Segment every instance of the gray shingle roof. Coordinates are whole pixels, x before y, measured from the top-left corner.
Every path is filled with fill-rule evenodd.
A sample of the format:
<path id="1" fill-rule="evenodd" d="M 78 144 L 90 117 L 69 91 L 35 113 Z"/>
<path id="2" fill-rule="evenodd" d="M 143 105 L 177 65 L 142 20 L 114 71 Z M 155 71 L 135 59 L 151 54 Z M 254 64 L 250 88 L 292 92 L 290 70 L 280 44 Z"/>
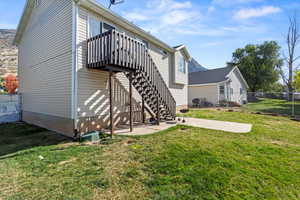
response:
<path id="1" fill-rule="evenodd" d="M 199 64 L 193 57 L 189 63 L 188 62 L 189 73 L 191 73 L 201 71 L 207 71 L 207 69 L 200 64 Z"/>
<path id="2" fill-rule="evenodd" d="M 224 67 L 226 68 L 221 68 L 210 70 L 205 71 L 195 72 L 189 74 L 189 85 L 197 84 L 201 84 L 216 83 L 221 82 L 226 80 L 226 77 L 232 69 L 231 67 Z"/>

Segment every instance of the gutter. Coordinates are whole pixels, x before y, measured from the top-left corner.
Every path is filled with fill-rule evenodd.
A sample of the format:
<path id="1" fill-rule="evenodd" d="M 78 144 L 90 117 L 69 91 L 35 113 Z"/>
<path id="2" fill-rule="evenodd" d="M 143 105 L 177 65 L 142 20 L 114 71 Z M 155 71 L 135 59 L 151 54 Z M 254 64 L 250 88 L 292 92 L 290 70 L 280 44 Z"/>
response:
<path id="1" fill-rule="evenodd" d="M 218 85 L 219 84 L 226 83 L 230 80 L 228 78 L 227 80 L 219 82 L 211 83 L 197 84 L 193 84 L 187 86 L 191 87 L 206 86 Z"/>
<path id="2" fill-rule="evenodd" d="M 72 4 L 72 102 L 71 106 L 72 106 L 71 118 L 73 119 L 74 133 L 74 138 L 77 138 L 78 134 L 78 127 L 77 122 L 78 124 L 77 109 L 78 105 L 77 101 L 78 95 L 78 78 L 77 69 L 78 63 L 77 54 L 78 50 L 77 46 L 77 32 L 78 12 L 78 6 L 76 1 L 73 1 Z"/>

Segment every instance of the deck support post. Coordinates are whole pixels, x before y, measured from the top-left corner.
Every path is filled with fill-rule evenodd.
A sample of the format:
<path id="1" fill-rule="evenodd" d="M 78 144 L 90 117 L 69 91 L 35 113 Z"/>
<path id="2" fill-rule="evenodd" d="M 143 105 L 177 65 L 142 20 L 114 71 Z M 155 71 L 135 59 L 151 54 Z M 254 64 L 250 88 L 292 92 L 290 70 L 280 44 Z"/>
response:
<path id="1" fill-rule="evenodd" d="M 157 94 L 156 93 L 157 97 L 157 125 L 160 125 L 160 108 L 159 99 L 159 95 Z"/>
<path id="2" fill-rule="evenodd" d="M 142 98 L 142 123 L 145 123 L 145 103 L 143 95 Z"/>
<path id="3" fill-rule="evenodd" d="M 111 71 L 109 71 L 109 93 L 110 109 L 110 125 L 111 137 L 113 136 L 114 132 L 114 127 L 113 112 L 113 94 L 112 83 L 113 85 L 112 80 L 113 72 Z"/>
<path id="4" fill-rule="evenodd" d="M 132 72 L 130 72 L 129 77 L 129 105 L 130 103 L 129 107 L 130 106 L 129 110 L 130 126 L 130 132 L 134 131 L 133 130 L 133 114 L 132 99 L 132 77 L 133 79 L 132 74 L 133 76 Z"/>

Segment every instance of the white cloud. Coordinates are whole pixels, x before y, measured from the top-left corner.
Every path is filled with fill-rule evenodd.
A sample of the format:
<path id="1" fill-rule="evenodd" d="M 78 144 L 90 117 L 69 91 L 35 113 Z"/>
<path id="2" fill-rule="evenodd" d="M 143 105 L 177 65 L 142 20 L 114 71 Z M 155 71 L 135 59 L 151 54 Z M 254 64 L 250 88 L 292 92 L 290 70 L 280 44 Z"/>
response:
<path id="1" fill-rule="evenodd" d="M 192 12 L 180 10 L 175 10 L 162 16 L 162 23 L 164 23 L 166 25 L 175 25 L 179 24 L 183 22 L 185 22 L 194 18 L 195 17 L 197 17 L 197 14 Z"/>
<path id="2" fill-rule="evenodd" d="M 175 0 L 151 0 L 153 1 L 148 1 L 147 6 L 149 8 L 155 8 L 159 10 L 166 10 L 183 9 L 187 9 L 192 7 L 192 3 L 189 1 L 180 2 Z"/>
<path id="3" fill-rule="evenodd" d="M 263 6 L 265 7 L 256 8 L 242 9 L 238 10 L 236 14 L 234 15 L 234 19 L 240 20 L 259 17 L 265 16 L 267 15 L 276 13 L 281 12 L 281 9 L 279 7 L 269 6 Z"/>
<path id="4" fill-rule="evenodd" d="M 124 17 L 130 21 L 144 21 L 149 20 L 149 17 L 141 14 L 139 13 L 131 12 L 133 13 L 128 13 L 124 14 Z"/>
<path id="5" fill-rule="evenodd" d="M 16 26 L 16 24 L 11 24 L 1 23 L 0 21 L 0 29 L 16 29 L 17 24 Z"/>
<path id="6" fill-rule="evenodd" d="M 256 25 L 250 26 L 244 26 L 237 24 L 227 26 L 214 23 L 214 19 L 206 15 L 207 12 L 212 12 L 216 9 L 212 4 L 211 7 L 202 8 L 195 6 L 189 1 L 169 0 L 147 0 L 145 7 L 139 8 L 135 7 L 123 12 L 123 16 L 138 25 L 145 30 L 161 38 L 166 38 L 170 40 L 186 35 L 195 36 L 202 36 L 215 37 L 230 36 L 234 34 L 245 33 L 260 33 L 265 32 L 265 27 Z"/>
<path id="7" fill-rule="evenodd" d="M 241 4 L 248 3 L 259 2 L 266 1 L 264 0 L 213 0 L 212 2 L 213 4 L 226 5 Z"/>
<path id="8" fill-rule="evenodd" d="M 201 17 L 200 13 L 194 9 L 192 3 L 189 1 L 167 0 L 148 0 L 148 3 L 146 4 L 146 8 L 135 9 L 133 12 L 128 11 L 122 15 L 129 20 L 134 22 L 138 24 L 143 27 L 146 31 L 150 31 L 151 33 L 156 34 L 168 31 L 170 32 L 173 29 L 177 28 L 184 29 L 191 23 L 195 21 L 198 21 Z"/>
<path id="9" fill-rule="evenodd" d="M 210 13 L 215 11 L 215 7 L 214 6 L 210 6 L 208 9 L 209 14 Z"/>

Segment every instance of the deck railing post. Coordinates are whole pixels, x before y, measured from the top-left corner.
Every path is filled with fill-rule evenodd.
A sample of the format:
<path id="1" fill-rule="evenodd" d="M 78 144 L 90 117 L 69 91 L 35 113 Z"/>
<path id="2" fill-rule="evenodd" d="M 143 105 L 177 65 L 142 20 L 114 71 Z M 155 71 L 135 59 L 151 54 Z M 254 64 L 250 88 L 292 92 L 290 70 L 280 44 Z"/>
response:
<path id="1" fill-rule="evenodd" d="M 159 95 L 157 94 L 156 93 L 157 97 L 156 95 L 157 105 L 157 125 L 160 125 L 160 108 L 159 99 Z"/>
<path id="2" fill-rule="evenodd" d="M 132 72 L 130 72 L 129 75 L 129 102 L 130 106 L 129 110 L 130 126 L 130 132 L 134 131 L 133 130 L 133 115 L 132 100 Z"/>
<path id="3" fill-rule="evenodd" d="M 145 123 L 145 101 L 143 95 L 142 98 L 142 123 Z"/>

